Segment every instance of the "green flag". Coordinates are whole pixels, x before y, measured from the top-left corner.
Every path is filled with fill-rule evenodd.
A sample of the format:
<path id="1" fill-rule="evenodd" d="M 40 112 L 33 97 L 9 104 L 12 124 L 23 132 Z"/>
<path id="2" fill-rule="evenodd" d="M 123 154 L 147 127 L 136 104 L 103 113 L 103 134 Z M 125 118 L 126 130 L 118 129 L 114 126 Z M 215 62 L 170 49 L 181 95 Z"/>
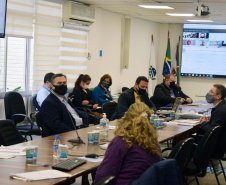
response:
<path id="1" fill-rule="evenodd" d="M 165 77 L 166 75 L 170 73 L 171 67 L 171 57 L 170 44 L 170 40 L 168 37 L 168 44 L 166 53 L 164 62 L 162 76 L 163 74 L 163 83 L 165 79 Z"/>

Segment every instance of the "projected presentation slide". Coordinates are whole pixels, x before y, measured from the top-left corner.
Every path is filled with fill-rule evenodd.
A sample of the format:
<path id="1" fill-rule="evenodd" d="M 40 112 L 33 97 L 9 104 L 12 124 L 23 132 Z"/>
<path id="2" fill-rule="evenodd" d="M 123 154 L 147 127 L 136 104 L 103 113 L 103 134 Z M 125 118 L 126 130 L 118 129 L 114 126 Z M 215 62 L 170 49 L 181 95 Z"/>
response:
<path id="1" fill-rule="evenodd" d="M 0 38 L 3 37 L 4 37 L 5 33 L 5 23 L 6 9 L 6 0 L 0 0 Z"/>
<path id="2" fill-rule="evenodd" d="M 183 39 L 182 51 L 181 72 L 181 76 L 205 77 L 208 77 L 212 78 L 217 77 L 221 77 L 226 78 L 226 25 L 214 25 L 192 24 L 184 24 Z"/>

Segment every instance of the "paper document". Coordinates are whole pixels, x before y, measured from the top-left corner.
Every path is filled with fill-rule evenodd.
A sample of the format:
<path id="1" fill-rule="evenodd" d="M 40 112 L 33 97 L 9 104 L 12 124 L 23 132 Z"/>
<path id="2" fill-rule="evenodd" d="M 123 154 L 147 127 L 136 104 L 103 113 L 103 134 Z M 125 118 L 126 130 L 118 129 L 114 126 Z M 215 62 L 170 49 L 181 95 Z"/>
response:
<path id="1" fill-rule="evenodd" d="M 71 175 L 57 170 L 41 170 L 43 171 L 38 171 L 22 173 L 13 174 L 9 177 L 12 178 L 28 181 L 34 181 L 47 179 L 60 178 L 67 177 L 71 177 Z"/>
<path id="2" fill-rule="evenodd" d="M 9 159 L 15 157 L 14 155 L 10 155 L 7 153 L 0 153 L 0 159 Z"/>
<path id="3" fill-rule="evenodd" d="M 109 129 L 112 130 L 113 130 L 117 127 L 115 126 L 109 125 Z"/>

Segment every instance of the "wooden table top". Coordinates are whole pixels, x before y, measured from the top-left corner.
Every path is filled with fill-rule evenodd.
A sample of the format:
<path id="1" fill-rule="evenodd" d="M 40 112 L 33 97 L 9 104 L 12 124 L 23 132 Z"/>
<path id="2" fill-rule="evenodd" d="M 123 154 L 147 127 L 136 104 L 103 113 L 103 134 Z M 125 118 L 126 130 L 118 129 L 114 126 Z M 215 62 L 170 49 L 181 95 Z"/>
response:
<path id="1" fill-rule="evenodd" d="M 31 166 L 27 166 L 25 156 L 16 156 L 15 158 L 7 159 L 0 159 L 0 165 L 1 169 L 0 178 L 0 183 L 5 185 L 12 184 L 18 185 L 26 183 L 25 181 L 13 179 L 9 178 L 10 174 L 14 173 L 18 173 L 34 171 L 51 169 L 51 167 Z M 39 139 L 29 142 L 32 145 L 37 145 L 39 146 L 38 150 L 38 154 L 36 162 L 38 164 L 47 164 L 51 165 L 55 164 L 59 162 L 59 160 L 53 159 L 53 146 L 54 136 L 50 136 L 48 137 Z M 83 156 L 89 153 L 95 153 L 99 155 L 103 158 L 104 154 L 105 154 L 105 150 L 101 149 L 98 144 L 88 144 L 87 140 L 87 132 L 94 130 L 96 130 L 96 126 L 92 126 L 87 128 L 78 130 L 79 135 L 86 144 L 79 144 L 71 149 L 69 149 L 69 155 L 76 155 Z M 166 127 L 161 129 L 157 129 L 158 134 L 160 143 L 166 141 L 186 132 L 187 132 L 193 128 L 192 126 L 167 125 Z M 86 162 L 88 163 L 82 165 L 71 171 L 66 173 L 71 174 L 75 178 L 81 176 L 85 173 L 89 173 L 93 169 L 97 168 L 101 162 L 96 163 L 90 162 Z M 46 184 L 68 184 L 66 178 L 59 178 L 57 179 L 52 179 L 33 182 L 29 182 L 29 184 L 39 185 L 41 184 L 45 185 Z M 75 131 L 71 131 L 63 134 L 59 134 L 61 144 L 66 144 L 70 147 L 72 147 L 71 143 L 67 142 L 68 139 L 73 139 L 77 138 Z M 100 139 L 104 138 L 105 139 L 112 140 L 114 137 L 113 130 L 110 130 L 108 136 L 101 136 Z M 24 146 L 28 145 L 28 141 L 27 143 L 18 144 Z M 110 125 L 115 125 L 117 122 L 111 122 Z"/>

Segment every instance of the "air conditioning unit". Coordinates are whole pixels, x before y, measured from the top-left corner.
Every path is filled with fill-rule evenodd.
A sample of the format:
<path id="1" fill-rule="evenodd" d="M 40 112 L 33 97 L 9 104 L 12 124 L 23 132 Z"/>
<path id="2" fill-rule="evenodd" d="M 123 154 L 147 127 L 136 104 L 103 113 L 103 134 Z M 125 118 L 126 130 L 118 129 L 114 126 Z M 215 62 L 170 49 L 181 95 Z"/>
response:
<path id="1" fill-rule="evenodd" d="M 72 1 L 67 1 L 63 6 L 62 11 L 62 16 L 63 22 L 71 22 L 75 23 L 79 25 L 84 25 L 88 26 L 92 24 L 95 20 L 95 8 L 91 7 L 87 5 L 80 4 Z"/>

